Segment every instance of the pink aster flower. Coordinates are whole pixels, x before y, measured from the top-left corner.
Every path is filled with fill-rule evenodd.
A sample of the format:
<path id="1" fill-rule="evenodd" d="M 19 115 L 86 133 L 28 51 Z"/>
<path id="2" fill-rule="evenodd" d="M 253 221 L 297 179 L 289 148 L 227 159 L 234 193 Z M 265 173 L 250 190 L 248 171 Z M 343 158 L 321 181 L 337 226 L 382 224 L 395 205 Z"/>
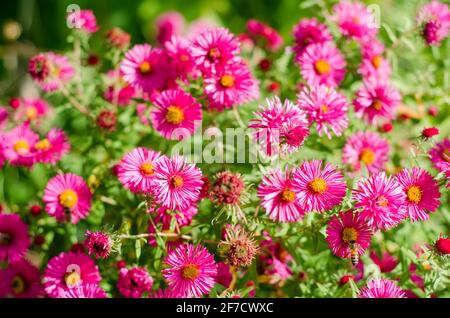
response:
<path id="1" fill-rule="evenodd" d="M 111 238 L 107 233 L 101 232 L 92 232 L 88 230 L 85 232 L 86 239 L 83 243 L 88 251 L 89 255 L 95 255 L 96 258 L 107 258 L 111 251 L 112 246 L 112 242 Z"/>
<path id="2" fill-rule="evenodd" d="M 438 143 L 431 149 L 430 149 L 429 153 L 430 159 L 435 168 L 440 171 L 445 171 L 449 169 L 450 169 L 450 138 L 446 138 L 439 143 Z"/>
<path id="3" fill-rule="evenodd" d="M 389 63 L 387 59 L 383 57 L 384 46 L 379 40 L 373 39 L 362 44 L 362 61 L 359 67 L 358 71 L 362 76 L 365 81 L 369 81 L 374 79 L 381 81 L 387 81 L 391 74 L 391 68 Z"/>
<path id="4" fill-rule="evenodd" d="M 39 137 L 36 133 L 32 131 L 28 124 L 24 124 L 14 128 L 3 135 L 3 154 L 5 158 L 9 160 L 10 164 L 16 166 L 22 166 L 31 167 L 34 162 L 34 155 L 32 151 L 35 145 L 39 139 Z"/>
<path id="5" fill-rule="evenodd" d="M 0 213 L 0 261 L 6 261 L 10 263 L 15 262 L 23 258 L 27 251 L 31 243 L 31 240 L 28 231 L 28 227 L 17 214 L 8 214 Z"/>
<path id="6" fill-rule="evenodd" d="M 396 177 L 406 195 L 406 209 L 412 221 L 425 220 L 429 219 L 429 214 L 435 211 L 440 206 L 440 197 L 439 186 L 437 182 L 425 169 L 414 167 L 411 169 L 404 169 L 398 173 Z"/>
<path id="7" fill-rule="evenodd" d="M 218 284 L 220 284 L 226 288 L 228 288 L 232 280 L 232 274 L 230 270 L 230 266 L 227 263 L 223 262 L 218 262 L 217 265 L 217 275 L 215 279 Z"/>
<path id="8" fill-rule="evenodd" d="M 260 105 L 258 111 L 254 114 L 256 118 L 250 121 L 249 128 L 255 129 L 255 139 L 263 149 L 264 153 L 270 156 L 281 153 L 292 153 L 302 145 L 309 134 L 309 130 L 308 121 L 305 113 L 288 100 L 286 99 L 283 104 L 277 96 L 266 100 L 267 105 Z"/>
<path id="9" fill-rule="evenodd" d="M 354 190 L 352 199 L 356 202 L 354 208 L 362 210 L 361 215 L 368 220 L 369 225 L 376 229 L 389 229 L 399 224 L 407 215 L 405 210 L 406 196 L 401 186 L 394 177 L 389 177 L 388 178 L 384 172 L 371 175 L 368 179 L 363 179 L 358 182 L 358 189 Z"/>
<path id="10" fill-rule="evenodd" d="M 314 160 L 310 161 L 306 161 L 295 171 L 292 184 L 293 188 L 293 191 L 297 193 L 297 202 L 305 212 L 310 212 L 314 211 L 321 212 L 331 209 L 335 206 L 340 204 L 345 196 L 346 192 L 346 184 L 343 176 L 332 164 L 327 164 L 323 166 L 323 162 L 319 160 Z"/>
<path id="11" fill-rule="evenodd" d="M 293 48 L 296 54 L 296 60 L 298 61 L 300 57 L 308 46 L 312 44 L 325 43 L 333 40 L 332 36 L 328 28 L 325 24 L 319 23 L 315 17 L 310 19 L 302 19 L 294 26 L 293 30 L 293 34 L 295 43 Z"/>
<path id="12" fill-rule="evenodd" d="M 183 80 L 187 80 L 189 75 L 195 75 L 195 64 L 193 56 L 192 57 L 191 42 L 183 37 L 177 36 L 173 36 L 170 40 L 165 42 L 165 48 L 170 62 L 175 69 L 177 76 Z"/>
<path id="13" fill-rule="evenodd" d="M 60 87 L 70 81 L 74 74 L 74 70 L 67 58 L 67 57 L 56 54 L 52 52 L 41 53 L 31 58 L 28 67 L 28 72 L 38 85 L 46 92 L 56 91 L 60 89 Z"/>
<path id="14" fill-rule="evenodd" d="M 38 268 L 31 264 L 25 259 L 20 260 L 10 264 L 6 269 L 0 270 L 0 297 L 29 298 L 36 298 L 44 295 L 44 291 L 40 281 L 40 273 Z"/>
<path id="15" fill-rule="evenodd" d="M 358 212 L 349 211 L 341 212 L 337 215 L 334 215 L 328 223 L 326 239 L 332 252 L 337 256 L 343 258 L 351 258 L 352 247 L 356 249 L 358 255 L 362 255 L 371 243 L 372 231 L 367 222 Z"/>
<path id="16" fill-rule="evenodd" d="M 265 230 L 263 233 L 264 240 L 260 241 L 261 253 L 259 256 L 259 260 L 261 264 L 260 272 L 265 278 L 264 283 L 273 284 L 277 284 L 282 283 L 286 280 L 292 277 L 293 274 L 289 264 L 294 260 L 287 250 L 283 248 L 279 242 L 275 242 L 269 234 Z"/>
<path id="17" fill-rule="evenodd" d="M 174 11 L 170 11 L 162 14 L 156 19 L 155 23 L 157 30 L 157 34 L 156 38 L 159 43 L 163 45 L 173 37 L 181 34 L 183 30 L 185 22 L 183 16 L 178 12 Z"/>
<path id="18" fill-rule="evenodd" d="M 358 1 L 350 1 L 344 0 L 333 7 L 333 12 L 334 14 L 332 18 L 338 25 L 342 34 L 347 37 L 360 41 L 374 38 L 378 32 L 378 27 L 374 15 L 370 12 L 368 8 Z"/>
<path id="19" fill-rule="evenodd" d="M 92 196 L 90 190 L 82 177 L 71 173 L 60 174 L 50 179 L 45 189 L 43 199 L 47 213 L 51 216 L 56 218 L 58 222 L 70 221 L 73 225 L 77 223 L 88 216 L 91 206 Z"/>
<path id="20" fill-rule="evenodd" d="M 153 48 L 147 44 L 133 46 L 126 54 L 124 59 L 121 64 L 120 70 L 123 75 L 124 80 L 132 86 L 136 88 L 141 89 L 150 94 L 155 90 L 159 90 L 167 84 L 166 82 L 171 75 L 170 68 L 166 54 L 161 49 Z"/>
<path id="21" fill-rule="evenodd" d="M 43 281 L 45 291 L 50 298 L 57 298 L 64 294 L 72 288 L 88 284 L 93 284 L 98 285 L 101 279 L 98 268 L 93 260 L 83 253 L 63 252 L 58 255 L 50 259 L 44 272 Z"/>
<path id="22" fill-rule="evenodd" d="M 34 99 L 28 98 L 30 99 L 24 99 L 19 108 L 15 111 L 14 117 L 16 120 L 35 121 L 45 116 L 49 111 L 49 107 L 48 103 L 44 100 L 38 98 Z"/>
<path id="23" fill-rule="evenodd" d="M 170 267 L 162 271 L 163 275 L 171 289 L 182 297 L 193 298 L 199 297 L 208 293 L 214 286 L 217 273 L 217 265 L 214 260 L 214 257 L 210 254 L 206 248 L 199 245 L 195 246 L 191 244 L 184 244 L 179 246 L 174 250 L 170 252 L 163 262 Z"/>
<path id="24" fill-rule="evenodd" d="M 388 120 L 392 120 L 397 106 L 398 106 L 401 101 L 401 95 L 396 89 L 385 82 L 371 80 L 364 82 L 364 85 L 357 91 L 356 96 L 353 102 L 354 103 L 356 115 L 360 118 L 364 118 L 365 121 L 370 124 L 375 124 L 379 119 Z"/>
<path id="25" fill-rule="evenodd" d="M 437 46 L 441 44 L 439 43 L 446 38 L 450 32 L 450 11 L 448 5 L 435 0 L 433 0 L 422 7 L 419 12 L 416 18 L 417 22 L 422 29 L 422 35 L 425 41 L 429 45 L 433 45 Z"/>
<path id="26" fill-rule="evenodd" d="M 215 108 L 222 111 L 225 108 L 230 108 L 234 105 L 238 105 L 246 103 L 259 98 L 259 83 L 252 75 L 247 65 L 244 61 L 237 59 L 219 68 L 214 72 L 208 75 L 204 79 L 204 91 L 209 99 L 210 104 L 209 108 Z"/>
<path id="27" fill-rule="evenodd" d="M 158 161 L 161 157 L 161 153 L 142 147 L 138 147 L 125 154 L 118 167 L 117 174 L 120 182 L 127 188 L 134 192 L 153 192 L 155 184 L 154 170 Z"/>
<path id="28" fill-rule="evenodd" d="M 377 253 L 373 251 L 370 253 L 370 257 L 375 264 L 379 267 L 381 272 L 386 273 L 391 272 L 398 264 L 399 263 L 397 259 L 393 256 L 387 252 L 383 252 L 381 257 L 379 257 Z"/>
<path id="29" fill-rule="evenodd" d="M 401 288 L 397 286 L 395 282 L 387 279 L 374 279 L 369 281 L 365 287 L 361 289 L 359 294 L 359 298 L 405 298 L 404 293 Z"/>
<path id="30" fill-rule="evenodd" d="M 349 137 L 343 149 L 343 163 L 349 166 L 352 171 L 361 171 L 364 166 L 368 171 L 371 174 L 384 170 L 384 166 L 388 160 L 389 152 L 389 145 L 388 141 L 380 137 L 377 133 L 371 132 L 358 132 L 350 137 Z"/>
<path id="31" fill-rule="evenodd" d="M 276 30 L 260 21 L 254 19 L 250 19 L 247 23 L 247 30 L 248 34 L 256 43 L 260 42 L 262 46 L 273 52 L 277 51 L 283 44 L 283 40 L 280 34 Z"/>
<path id="32" fill-rule="evenodd" d="M 33 151 L 35 158 L 37 162 L 49 163 L 55 165 L 61 158 L 61 157 L 69 152 L 71 147 L 69 143 L 66 135 L 63 130 L 57 128 L 53 128 L 48 132 L 47 136 L 34 144 Z"/>
<path id="33" fill-rule="evenodd" d="M 129 298 L 141 298 L 144 292 L 150 292 L 153 284 L 153 280 L 145 268 L 139 267 L 134 267 L 130 269 L 122 268 L 119 273 L 119 279 L 118 277 L 117 287 L 122 296 Z"/>
<path id="34" fill-rule="evenodd" d="M 97 32 L 99 28 L 97 24 L 96 18 L 92 10 L 79 10 L 69 14 L 67 19 L 75 28 L 85 33 L 93 33 Z"/>
<path id="35" fill-rule="evenodd" d="M 128 105 L 137 94 L 135 88 L 125 81 L 122 76 L 118 70 L 112 70 L 107 73 L 106 78 L 107 76 L 106 83 L 107 87 L 104 93 L 104 99 L 113 104 L 116 104 L 120 106 L 124 106 Z"/>
<path id="36" fill-rule="evenodd" d="M 211 68 L 225 65 L 231 60 L 240 52 L 239 45 L 239 40 L 225 28 L 209 28 L 197 35 L 193 38 L 192 55 L 200 69 L 207 72 L 211 71 Z"/>
<path id="37" fill-rule="evenodd" d="M 331 140 L 331 130 L 336 136 L 340 136 L 344 130 L 348 127 L 348 120 L 347 116 L 348 104 L 347 100 L 345 96 L 337 92 L 334 88 L 322 85 L 321 85 L 303 89 L 298 96 L 297 105 L 306 112 L 310 122 L 316 122 L 317 126 L 317 131 L 321 137 L 324 132 Z"/>
<path id="38" fill-rule="evenodd" d="M 290 170 L 284 173 L 279 169 L 275 169 L 267 175 L 263 177 L 262 181 L 258 188 L 258 197 L 262 200 L 261 205 L 265 208 L 266 212 L 270 219 L 280 222 L 291 222 L 298 221 L 304 216 L 304 211 L 297 202 L 298 198 L 296 192 L 293 191 L 292 180 L 293 174 Z"/>
<path id="39" fill-rule="evenodd" d="M 154 129 L 165 138 L 180 140 L 194 134 L 197 127 L 201 124 L 202 118 L 202 113 L 201 104 L 196 101 L 196 99 L 189 94 L 180 89 L 174 90 L 165 90 L 153 100 L 154 108 L 151 113 L 151 118 Z"/>
<path id="40" fill-rule="evenodd" d="M 198 200 L 201 188 L 203 183 L 201 170 L 193 164 L 187 163 L 183 157 L 179 156 L 175 156 L 171 158 L 165 157 L 160 160 L 154 170 L 156 180 L 155 193 L 156 201 L 163 206 L 173 210 L 182 210 L 187 208 Z"/>
<path id="41" fill-rule="evenodd" d="M 336 87 L 341 83 L 345 76 L 346 70 L 345 71 L 346 63 L 344 58 L 333 42 L 326 42 L 322 43 L 315 43 L 308 46 L 298 60 L 301 74 L 308 84 L 312 86 L 320 84 L 324 84 L 328 86 Z"/>
<path id="42" fill-rule="evenodd" d="M 84 284 L 76 286 L 75 286 L 69 289 L 62 291 L 58 298 L 107 298 L 107 294 L 106 293 L 102 288 L 95 284 Z"/>

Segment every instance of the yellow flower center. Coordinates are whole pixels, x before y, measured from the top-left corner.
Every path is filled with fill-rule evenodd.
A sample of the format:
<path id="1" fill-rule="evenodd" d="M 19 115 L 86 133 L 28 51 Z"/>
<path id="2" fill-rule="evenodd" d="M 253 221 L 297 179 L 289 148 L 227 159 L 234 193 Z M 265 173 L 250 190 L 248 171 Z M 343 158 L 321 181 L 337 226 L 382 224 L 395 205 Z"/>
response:
<path id="1" fill-rule="evenodd" d="M 208 53 L 209 58 L 214 59 L 220 58 L 221 56 L 220 50 L 217 48 L 211 48 Z"/>
<path id="2" fill-rule="evenodd" d="M 33 120 L 37 117 L 38 113 L 38 112 L 36 108 L 37 107 L 31 106 L 26 108 L 25 114 L 28 119 L 29 120 Z"/>
<path id="3" fill-rule="evenodd" d="M 321 107 L 321 111 L 324 113 L 327 113 L 329 109 L 327 105 L 325 104 L 324 103 Z"/>
<path id="4" fill-rule="evenodd" d="M 146 162 L 141 165 L 140 170 L 141 173 L 146 176 L 150 176 L 153 175 L 154 171 L 154 166 L 153 164 L 149 162 Z"/>
<path id="5" fill-rule="evenodd" d="M 371 107 L 378 111 L 382 109 L 383 105 L 379 100 L 374 100 L 372 104 L 371 103 Z"/>
<path id="6" fill-rule="evenodd" d="M 375 160 L 375 154 L 373 150 L 369 148 L 364 148 L 361 152 L 359 156 L 360 161 L 361 161 L 366 165 L 371 165 Z"/>
<path id="7" fill-rule="evenodd" d="M 288 188 L 285 188 L 281 193 L 281 197 L 282 201 L 287 202 L 285 203 L 290 203 L 294 201 L 296 197 L 295 192 Z"/>
<path id="8" fill-rule="evenodd" d="M 25 282 L 22 277 L 18 276 L 15 276 L 12 280 L 11 284 L 11 288 L 16 295 L 23 293 L 25 290 Z"/>
<path id="9" fill-rule="evenodd" d="M 35 148 L 38 150 L 47 150 L 51 148 L 51 144 L 47 138 L 45 138 L 36 143 Z"/>
<path id="10" fill-rule="evenodd" d="M 450 150 L 448 149 L 444 149 L 441 154 L 441 159 L 442 159 L 447 162 L 450 162 Z"/>
<path id="11" fill-rule="evenodd" d="M 182 54 L 179 59 L 181 62 L 185 62 L 189 61 L 189 56 L 185 54 Z"/>
<path id="12" fill-rule="evenodd" d="M 179 125 L 184 119 L 185 117 L 184 112 L 180 107 L 176 106 L 169 106 L 166 113 L 165 117 L 168 122 L 175 125 Z"/>
<path id="13" fill-rule="evenodd" d="M 378 197 L 377 202 L 378 206 L 383 207 L 387 207 L 389 205 L 389 201 L 383 196 L 379 196 L 381 197 Z"/>
<path id="14" fill-rule="evenodd" d="M 314 65 L 315 69 L 320 75 L 324 75 L 330 73 L 331 69 L 331 67 L 329 63 L 326 60 L 320 59 L 316 61 Z"/>
<path id="15" fill-rule="evenodd" d="M 30 147 L 27 141 L 25 140 L 20 140 L 16 142 L 13 147 L 14 151 L 19 154 L 25 154 L 29 152 Z"/>
<path id="16" fill-rule="evenodd" d="M 200 272 L 199 267 L 195 264 L 188 264 L 184 266 L 182 270 L 181 276 L 186 279 L 189 280 L 193 281 L 194 280 L 199 276 Z"/>
<path id="17" fill-rule="evenodd" d="M 420 203 L 422 199 L 422 190 L 419 186 L 415 185 L 410 187 L 409 187 L 406 192 L 408 200 L 413 203 Z"/>
<path id="18" fill-rule="evenodd" d="M 347 243 L 354 242 L 356 242 L 358 235 L 357 230 L 351 227 L 347 227 L 343 229 L 342 236 L 342 240 Z"/>
<path id="19" fill-rule="evenodd" d="M 171 179 L 171 184 L 174 188 L 178 188 L 183 186 L 184 182 L 182 177 L 180 176 L 173 176 Z"/>
<path id="20" fill-rule="evenodd" d="M 64 280 L 65 278 L 65 282 L 68 287 L 72 287 L 76 286 L 80 283 L 81 279 L 80 274 L 76 272 L 66 273 Z"/>
<path id="21" fill-rule="evenodd" d="M 59 201 L 62 206 L 66 208 L 72 208 L 77 204 L 78 200 L 78 196 L 76 192 L 70 189 L 68 189 L 64 191 L 59 195 Z"/>
<path id="22" fill-rule="evenodd" d="M 322 194 L 328 189 L 326 181 L 322 178 L 319 178 L 321 177 L 313 179 L 310 183 L 309 181 L 308 186 L 309 190 L 317 194 Z"/>
<path id="23" fill-rule="evenodd" d="M 373 57 L 371 61 L 374 68 L 377 69 L 380 67 L 382 61 L 382 57 L 379 55 L 377 55 Z"/>
<path id="24" fill-rule="evenodd" d="M 235 83 L 234 76 L 226 74 L 228 75 L 223 75 L 220 80 L 221 87 L 222 86 L 226 88 L 230 88 L 234 86 L 234 81 Z"/>
<path id="25" fill-rule="evenodd" d="M 147 61 L 143 61 L 139 66 L 139 71 L 140 73 L 145 75 L 150 73 L 152 70 L 151 64 Z"/>

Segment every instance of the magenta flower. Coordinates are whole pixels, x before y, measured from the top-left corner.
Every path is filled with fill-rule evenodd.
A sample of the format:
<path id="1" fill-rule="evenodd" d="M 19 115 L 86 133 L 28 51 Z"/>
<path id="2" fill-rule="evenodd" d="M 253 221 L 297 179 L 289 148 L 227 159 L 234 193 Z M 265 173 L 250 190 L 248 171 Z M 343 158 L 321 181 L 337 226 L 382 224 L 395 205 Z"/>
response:
<path id="1" fill-rule="evenodd" d="M 71 173 L 59 174 L 49 180 L 45 189 L 43 200 L 45 204 L 45 208 L 48 214 L 53 217 L 59 222 L 69 221 L 74 224 L 87 217 L 90 211 L 92 198 L 91 192 L 82 177 Z"/>
<path id="2" fill-rule="evenodd" d="M 49 113 L 50 108 L 48 104 L 45 100 L 38 98 L 35 99 L 29 98 L 23 100 L 19 107 L 15 112 L 14 117 L 17 120 L 23 120 L 32 122 L 37 121 Z"/>
<path id="3" fill-rule="evenodd" d="M 384 170 L 384 167 L 389 157 L 389 146 L 388 141 L 380 137 L 377 133 L 371 132 L 358 132 L 352 136 L 349 137 L 343 149 L 343 163 L 349 166 L 352 171 L 361 171 L 364 166 L 368 171 L 371 174 Z"/>
<path id="4" fill-rule="evenodd" d="M 436 169 L 442 172 L 447 170 L 450 169 L 450 138 L 446 138 L 441 141 L 442 142 L 435 144 L 437 145 L 430 149 L 429 153 L 430 159 L 432 163 Z"/>
<path id="5" fill-rule="evenodd" d="M 157 34 L 156 39 L 161 45 L 165 45 L 166 42 L 171 40 L 172 37 L 179 35 L 182 33 L 185 24 L 184 17 L 178 12 L 174 11 L 170 11 L 164 13 L 157 17 L 155 23 L 157 30 Z"/>
<path id="6" fill-rule="evenodd" d="M 354 1 L 342 0 L 333 7 L 333 15 L 332 19 L 337 23 L 342 34 L 347 37 L 352 38 L 358 41 L 367 41 L 374 38 L 378 32 L 378 27 L 375 18 L 368 8 L 358 1 Z"/>
<path id="7" fill-rule="evenodd" d="M 386 82 L 389 78 L 391 74 L 391 68 L 389 63 L 387 59 L 383 57 L 384 45 L 379 41 L 375 39 L 371 39 L 371 40 L 362 44 L 362 61 L 359 67 L 358 71 L 362 76 L 364 81 L 368 81 L 377 80 L 382 82 Z"/>
<path id="8" fill-rule="evenodd" d="M 10 264 L 6 269 L 0 270 L 0 297 L 29 298 L 36 298 L 44 295 L 44 291 L 40 281 L 40 273 L 38 268 L 31 264 L 26 259 L 22 259 L 18 261 Z"/>
<path id="9" fill-rule="evenodd" d="M 340 52 L 332 42 L 326 42 L 322 43 L 319 43 L 308 45 L 303 54 L 299 58 L 298 62 L 300 65 L 300 71 L 302 76 L 309 85 L 313 86 L 321 84 L 334 87 L 339 86 L 345 76 L 346 70 L 346 63 L 344 58 Z"/>
<path id="10" fill-rule="evenodd" d="M 389 229 L 399 224 L 407 215 L 405 210 L 406 196 L 401 186 L 394 177 L 389 177 L 388 178 L 384 172 L 371 175 L 368 179 L 363 179 L 358 182 L 358 189 L 354 190 L 352 199 L 356 202 L 354 208 L 362 210 L 361 215 L 368 220 L 369 225 L 374 229 Z"/>
<path id="11" fill-rule="evenodd" d="M 200 126 L 202 119 L 202 113 L 201 104 L 196 101 L 196 99 L 189 94 L 180 89 L 168 90 L 164 91 L 154 99 L 153 103 L 155 108 L 151 113 L 151 119 L 154 127 L 165 139 L 175 139 L 180 140 L 190 136 L 195 133 L 196 128 Z"/>
<path id="12" fill-rule="evenodd" d="M 380 119 L 387 120 L 393 120 L 396 108 L 401 101 L 401 94 L 394 88 L 386 83 L 378 81 L 370 81 L 364 83 L 364 85 L 357 91 L 356 96 L 353 102 L 354 103 L 356 115 L 360 118 L 364 118 L 366 122 L 373 125 Z"/>
<path id="13" fill-rule="evenodd" d="M 69 289 L 62 291 L 58 298 L 107 298 L 107 294 L 106 293 L 102 288 L 95 284 L 82 284 L 84 285 L 75 286 Z"/>
<path id="14" fill-rule="evenodd" d="M 132 191 L 137 193 L 141 192 L 152 193 L 156 183 L 154 175 L 154 170 L 158 161 L 161 157 L 161 153 L 142 147 L 138 147 L 125 154 L 118 167 L 117 175 L 120 181 L 124 186 Z"/>
<path id="15" fill-rule="evenodd" d="M 170 62 L 175 69 L 177 76 L 181 79 L 187 81 L 189 75 L 196 76 L 195 62 L 192 55 L 191 42 L 183 37 L 177 36 L 173 36 L 171 39 L 165 42 L 165 48 Z"/>
<path id="16" fill-rule="evenodd" d="M 297 201 L 297 194 L 293 191 L 292 180 L 293 174 L 290 170 L 283 173 L 280 169 L 275 169 L 265 176 L 263 178 L 257 192 L 258 196 L 261 200 L 261 205 L 265 208 L 266 212 L 270 219 L 280 222 L 293 222 L 301 220 L 304 214 L 304 210 L 300 206 Z"/>
<path id="17" fill-rule="evenodd" d="M 89 255 L 95 255 L 96 258 L 108 258 L 111 251 L 112 245 L 112 241 L 110 237 L 107 233 L 101 232 L 92 232 L 87 229 L 85 234 L 86 240 L 84 241 L 84 245 L 88 251 Z"/>
<path id="18" fill-rule="evenodd" d="M 412 221 L 425 220 L 429 219 L 429 214 L 435 211 L 440 206 L 440 197 L 439 186 L 437 182 L 425 169 L 414 167 L 411 169 L 404 169 L 398 173 L 396 177 L 406 195 L 406 209 Z"/>
<path id="19" fill-rule="evenodd" d="M 328 28 L 325 24 L 319 23 L 315 17 L 310 19 L 302 19 L 294 26 L 293 31 L 293 35 L 295 43 L 293 48 L 296 54 L 296 60 L 298 61 L 300 57 L 309 45 L 328 42 L 333 40 L 332 36 Z"/>
<path id="20" fill-rule="evenodd" d="M 52 128 L 48 133 L 46 137 L 35 143 L 33 150 L 36 162 L 49 163 L 53 165 L 60 161 L 61 157 L 69 152 L 71 147 L 68 141 L 68 139 L 64 131 L 58 128 Z"/>
<path id="21" fill-rule="evenodd" d="M 136 88 L 141 89 L 145 92 L 150 94 L 155 90 L 159 90 L 165 87 L 167 80 L 172 76 L 168 62 L 168 58 L 162 49 L 154 48 L 147 44 L 133 46 L 125 55 L 125 57 L 120 66 L 120 70 L 123 75 L 124 80 L 132 86 Z"/>
<path id="22" fill-rule="evenodd" d="M 16 166 L 22 166 L 31 167 L 34 163 L 34 155 L 32 151 L 35 145 L 38 141 L 39 137 L 36 133 L 32 131 L 28 124 L 24 124 L 19 126 L 18 126 L 3 134 L 3 154 L 7 160 L 9 160 L 10 164 Z"/>
<path id="23" fill-rule="evenodd" d="M 117 287 L 122 296 L 129 298 L 141 298 L 144 292 L 150 292 L 153 284 L 153 280 L 145 268 L 139 267 L 134 267 L 130 269 L 122 268 L 119 273 L 119 279 L 118 277 Z"/>
<path id="24" fill-rule="evenodd" d="M 170 298 L 168 299 L 175 298 L 180 298 L 180 296 L 170 289 L 159 289 L 148 296 L 150 297 L 148 298 Z"/>
<path id="25" fill-rule="evenodd" d="M 374 279 L 369 281 L 365 287 L 361 289 L 359 294 L 359 298 L 405 298 L 405 295 L 401 288 L 398 287 L 395 282 L 387 279 Z"/>
<path id="26" fill-rule="evenodd" d="M 432 46 L 436 46 L 440 45 L 440 42 L 446 38 L 450 32 L 450 11 L 448 5 L 440 2 L 436 0 L 433 0 L 422 7 L 419 12 L 416 18 L 417 22 L 422 29 L 422 35 L 424 39 L 427 44 Z"/>
<path id="27" fill-rule="evenodd" d="M 252 75 L 246 63 L 239 59 L 235 59 L 219 68 L 214 72 L 207 75 L 204 79 L 204 91 L 208 98 L 210 103 L 209 107 L 221 110 L 225 108 L 230 108 L 234 105 L 238 105 L 246 103 L 259 98 L 259 83 Z"/>
<path id="28" fill-rule="evenodd" d="M 350 211 L 340 212 L 339 215 L 334 215 L 328 223 L 326 239 L 330 248 L 335 255 L 342 258 L 351 258 L 351 244 L 355 244 L 358 255 L 362 255 L 371 243 L 372 231 L 366 220 L 357 212 Z"/>
<path id="29" fill-rule="evenodd" d="M 305 113 L 288 100 L 286 99 L 283 104 L 277 96 L 266 100 L 267 105 L 260 105 L 258 111 L 254 114 L 256 118 L 250 121 L 249 128 L 255 129 L 254 137 L 261 147 L 264 153 L 270 156 L 281 153 L 291 153 L 298 149 L 304 142 L 309 133 L 308 121 Z"/>
<path id="30" fill-rule="evenodd" d="M 106 73 L 106 80 L 105 80 L 107 87 L 104 93 L 104 97 L 109 103 L 116 104 L 120 106 L 124 106 L 129 105 L 132 100 L 137 94 L 135 88 L 125 81 L 121 75 L 119 70 L 111 70 Z"/>
<path id="31" fill-rule="evenodd" d="M 256 43 L 260 42 L 262 46 L 273 52 L 277 51 L 283 44 L 283 40 L 280 34 L 276 30 L 262 22 L 254 19 L 250 19 L 246 24 L 248 34 Z"/>
<path id="32" fill-rule="evenodd" d="M 292 184 L 293 188 L 293 191 L 297 193 L 297 202 L 305 212 L 321 212 L 332 209 L 335 206 L 341 203 L 346 194 L 346 184 L 343 176 L 333 165 L 329 164 L 323 165 L 323 162 L 319 160 L 313 160 L 311 161 L 306 161 L 295 171 Z"/>
<path id="33" fill-rule="evenodd" d="M 299 93 L 297 103 L 300 108 L 307 114 L 310 123 L 315 122 L 317 125 L 317 130 L 320 137 L 324 132 L 331 140 L 331 131 L 337 136 L 343 135 L 341 134 L 348 126 L 348 120 L 347 116 L 348 104 L 347 100 L 345 96 L 337 92 L 334 88 L 323 85 L 319 85 L 304 89 Z"/>
<path id="34" fill-rule="evenodd" d="M 195 246 L 191 244 L 182 244 L 170 252 L 163 262 L 170 267 L 162 271 L 164 277 L 172 290 L 181 297 L 194 298 L 207 294 L 214 286 L 217 273 L 217 265 L 214 260 L 214 257 L 210 254 L 206 248 L 199 245 Z"/>
<path id="35" fill-rule="evenodd" d="M 155 194 L 156 201 L 163 206 L 173 210 L 182 210 L 189 207 L 198 200 L 201 188 L 203 183 L 201 170 L 193 164 L 187 163 L 183 157 L 179 156 L 174 156 L 173 158 L 163 157 L 158 163 L 154 170 L 156 179 Z"/>
<path id="36" fill-rule="evenodd" d="M 98 285 L 101 279 L 98 268 L 93 260 L 86 255 L 78 252 L 63 252 L 58 255 L 50 259 L 44 272 L 43 281 L 45 291 L 50 298 L 57 298 L 69 291 L 72 288 L 88 284 L 93 284 Z"/>
<path id="37" fill-rule="evenodd" d="M 70 81 L 74 75 L 74 70 L 67 58 L 67 57 L 56 54 L 52 52 L 42 53 L 32 57 L 29 61 L 28 71 L 31 76 L 40 87 L 46 92 L 58 91 L 62 86 Z"/>
<path id="38" fill-rule="evenodd" d="M 239 40 L 225 28 L 208 28 L 193 38 L 192 53 L 196 63 L 201 70 L 208 73 L 214 68 L 221 67 L 229 62 L 240 52 L 239 45 Z"/>
<path id="39" fill-rule="evenodd" d="M 379 257 L 373 250 L 370 254 L 370 257 L 375 264 L 379 266 L 381 272 L 386 273 L 391 272 L 398 264 L 399 263 L 397 259 L 393 256 L 387 252 L 383 252 L 381 257 Z"/>
<path id="40" fill-rule="evenodd" d="M 0 261 L 5 261 L 11 263 L 18 261 L 24 257 L 31 243 L 31 240 L 28 231 L 28 227 L 21 219 L 19 215 L 15 214 L 8 214 L 0 213 Z"/>
<path id="41" fill-rule="evenodd" d="M 75 28 L 81 30 L 82 32 L 89 33 L 93 33 L 97 32 L 99 28 L 96 21 L 96 18 L 92 10 L 80 10 L 69 14 L 67 19 L 68 19 Z"/>

